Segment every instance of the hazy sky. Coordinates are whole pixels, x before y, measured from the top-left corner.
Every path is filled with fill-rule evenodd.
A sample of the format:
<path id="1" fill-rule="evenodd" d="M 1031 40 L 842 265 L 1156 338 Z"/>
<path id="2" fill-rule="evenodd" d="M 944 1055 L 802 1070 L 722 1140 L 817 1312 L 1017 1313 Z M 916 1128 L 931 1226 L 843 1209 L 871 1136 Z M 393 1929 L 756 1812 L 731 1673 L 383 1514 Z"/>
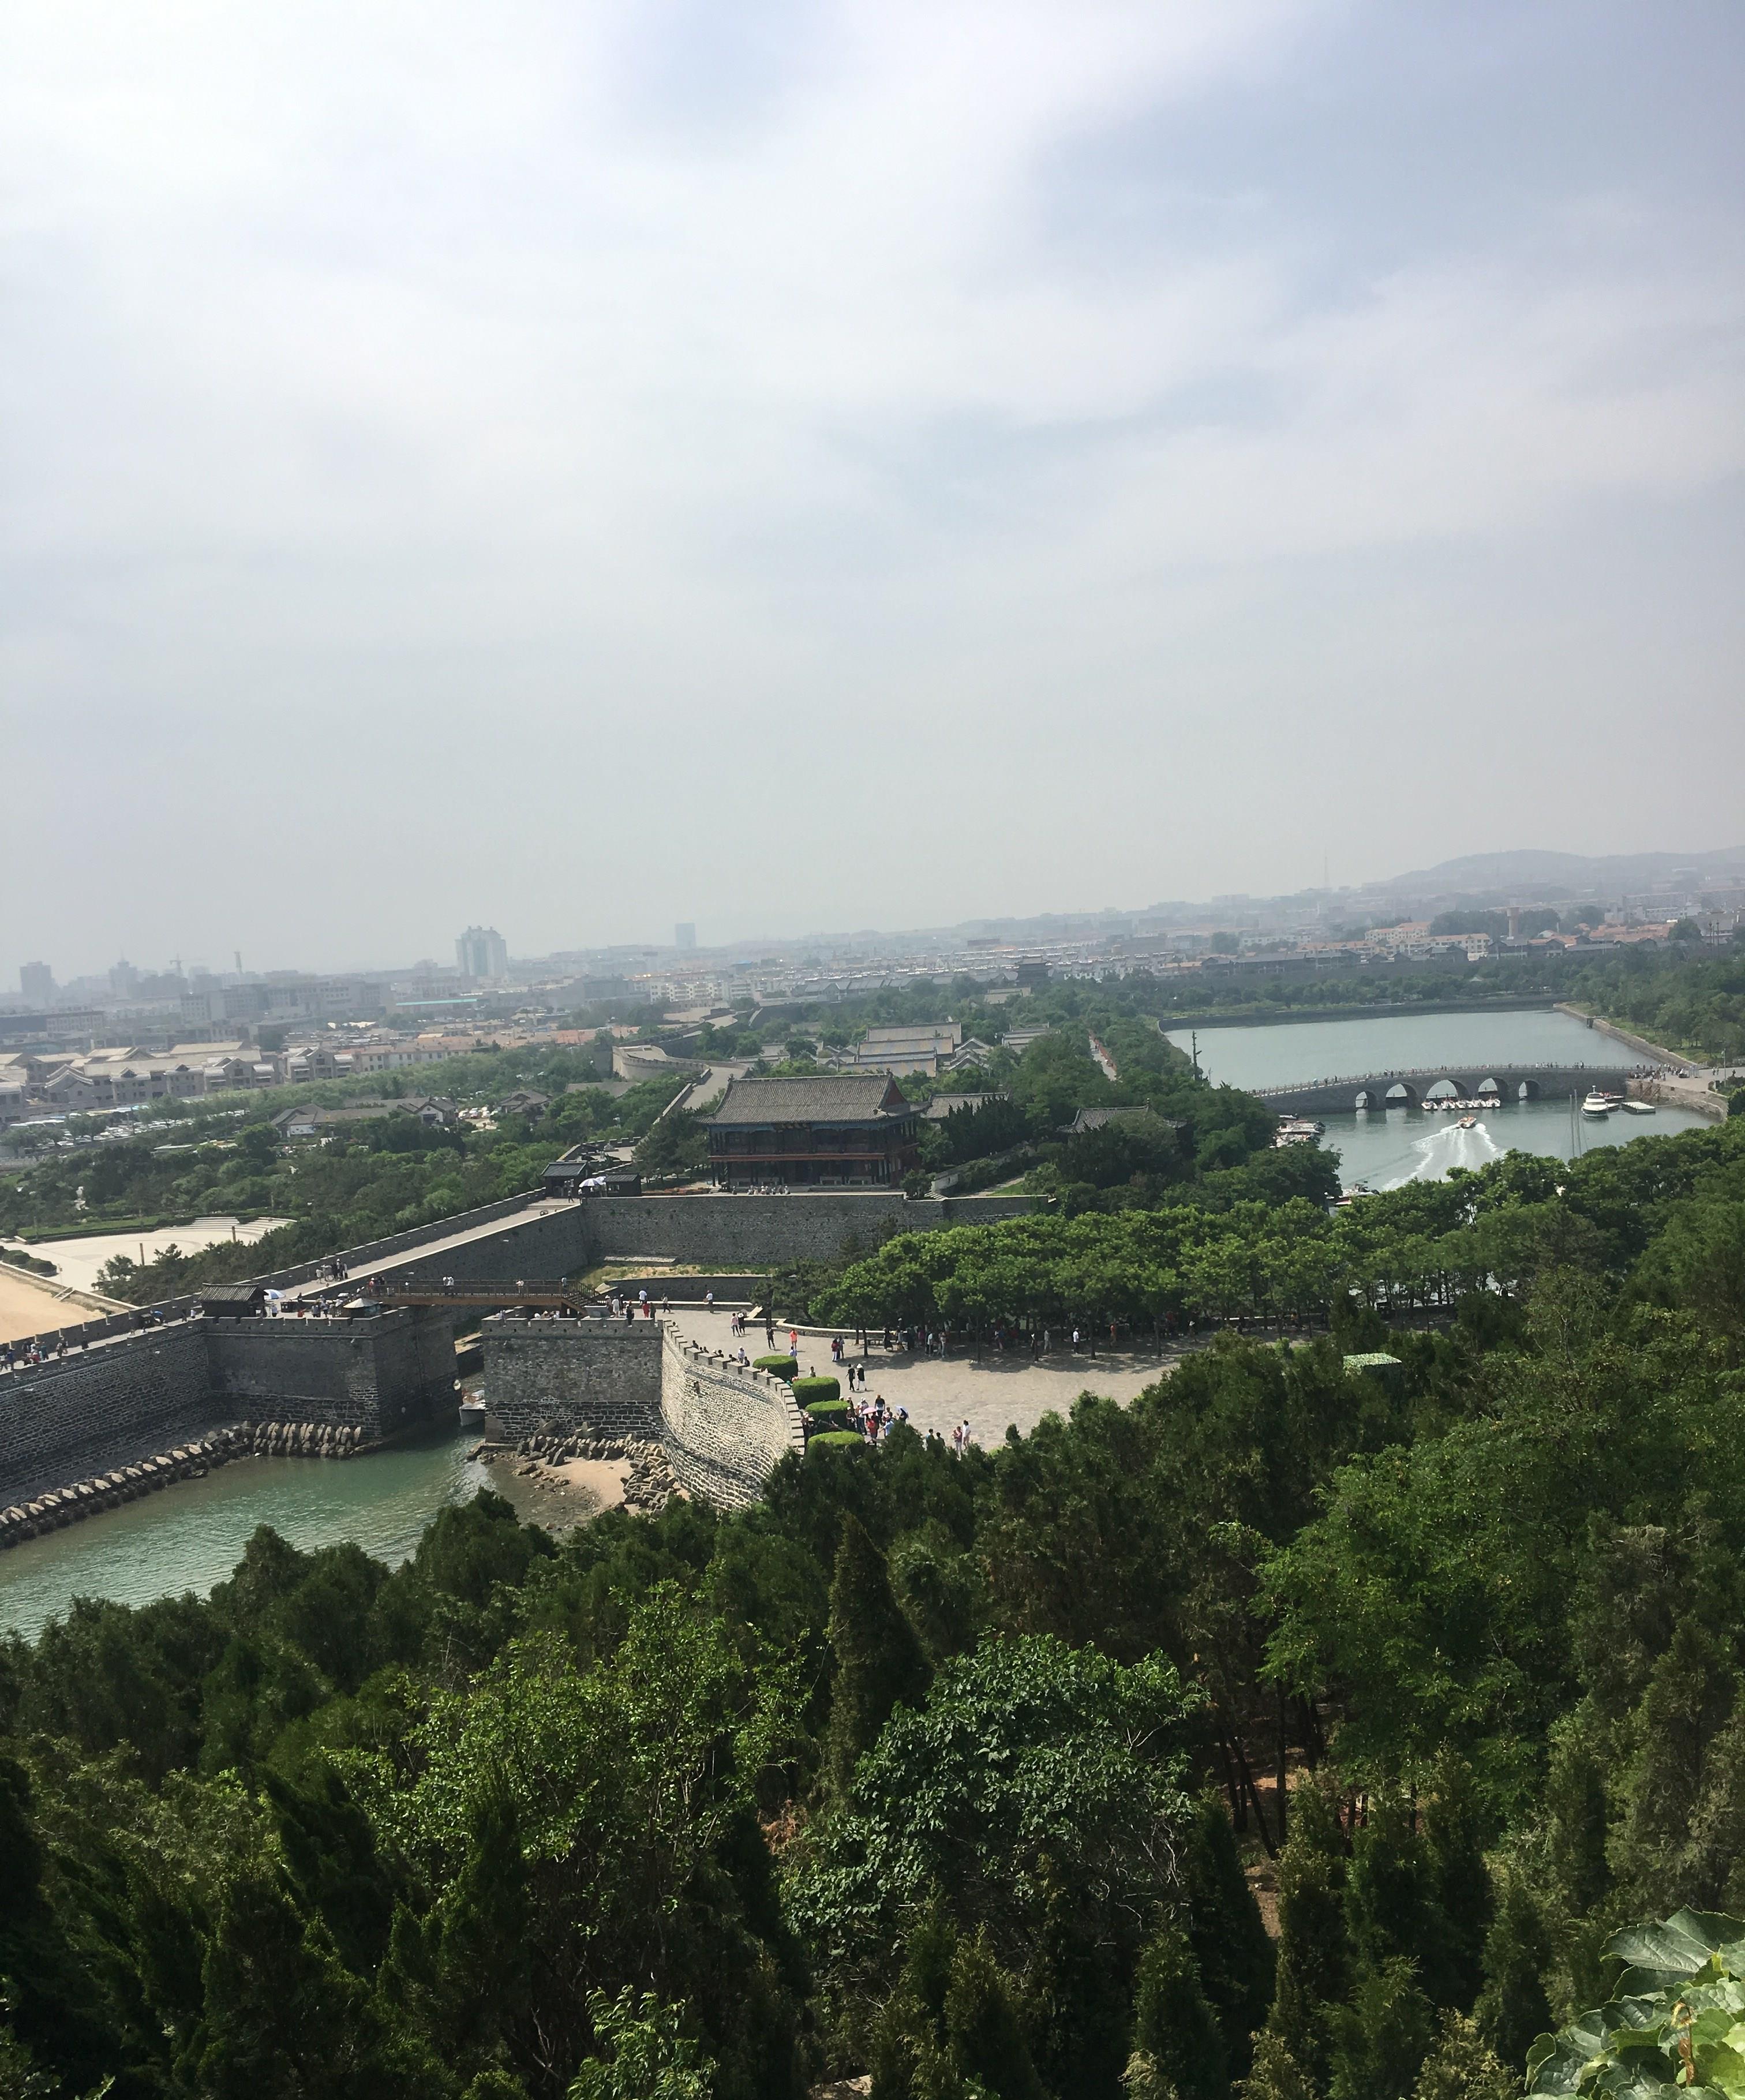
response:
<path id="1" fill-rule="evenodd" d="M 710 939 L 1278 889 L 1363 879 L 1490 848 L 1694 849 L 1745 838 L 1745 11 L 1736 0 L 1068 4 L 445 4 L 154 5 L 14 0 L 0 38 L 2 985 L 39 955 L 64 978 L 116 959 L 315 966 L 441 954 L 469 920 L 495 922 L 516 952 L 669 933 L 679 917 Z"/>

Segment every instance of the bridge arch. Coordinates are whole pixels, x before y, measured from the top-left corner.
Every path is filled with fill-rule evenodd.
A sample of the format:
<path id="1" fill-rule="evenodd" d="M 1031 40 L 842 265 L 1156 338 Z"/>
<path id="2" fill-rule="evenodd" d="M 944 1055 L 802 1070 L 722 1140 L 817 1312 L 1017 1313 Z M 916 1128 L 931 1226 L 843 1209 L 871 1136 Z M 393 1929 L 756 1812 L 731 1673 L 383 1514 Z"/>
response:
<path id="1" fill-rule="evenodd" d="M 1516 1099 L 1522 1101 L 1530 1101 L 1540 1098 L 1540 1090 L 1539 1082 L 1531 1079 L 1522 1079 L 1518 1083 L 1516 1092 Z"/>
<path id="2" fill-rule="evenodd" d="M 1475 1096 L 1489 1095 L 1501 1099 L 1503 1090 L 1495 1076 L 1487 1075 L 1479 1082 L 1475 1092 Z"/>
<path id="3" fill-rule="evenodd" d="M 1386 1105 L 1391 1107 L 1414 1105 L 1418 1098 L 1416 1089 L 1405 1081 L 1399 1079 L 1386 1088 L 1384 1097 Z"/>
<path id="4" fill-rule="evenodd" d="M 1426 1089 L 1423 1098 L 1426 1101 L 1459 1099 L 1465 1097 L 1465 1082 L 1458 1079 L 1444 1078 L 1434 1082 Z"/>

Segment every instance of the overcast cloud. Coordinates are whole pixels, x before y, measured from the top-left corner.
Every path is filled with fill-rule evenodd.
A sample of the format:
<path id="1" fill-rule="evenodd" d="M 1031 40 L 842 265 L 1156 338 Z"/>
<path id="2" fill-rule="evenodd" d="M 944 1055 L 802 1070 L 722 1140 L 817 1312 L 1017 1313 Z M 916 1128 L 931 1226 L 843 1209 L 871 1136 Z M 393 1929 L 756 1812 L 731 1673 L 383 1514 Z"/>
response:
<path id="1" fill-rule="evenodd" d="M 518 953 L 669 933 L 679 917 L 712 939 L 1299 887 L 1518 845 L 1596 852 L 1733 845 L 1743 838 L 1745 14 L 1735 2 L 1508 4 L 786 4 L 202 6 L 22 2 L 0 31 L 3 851 L 0 985 L 40 955 L 64 978 L 116 958 L 306 967 L 443 953 L 469 920 L 495 922 Z"/>

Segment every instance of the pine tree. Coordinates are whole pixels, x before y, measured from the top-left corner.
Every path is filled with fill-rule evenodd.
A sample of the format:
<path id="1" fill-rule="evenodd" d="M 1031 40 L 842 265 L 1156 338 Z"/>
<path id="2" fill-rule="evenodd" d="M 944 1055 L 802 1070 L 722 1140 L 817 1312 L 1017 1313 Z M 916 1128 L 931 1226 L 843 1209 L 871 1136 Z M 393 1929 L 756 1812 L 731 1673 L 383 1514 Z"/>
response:
<path id="1" fill-rule="evenodd" d="M 1198 1801 L 1182 1847 L 1179 1869 L 1188 1908 L 1186 1928 L 1205 1993 L 1219 2021 L 1232 2080 L 1245 2079 L 1250 2068 L 1253 2034 L 1264 2025 L 1273 1994 L 1276 1954 L 1245 1874 L 1221 1796 L 1210 1792 Z"/>
<path id="2" fill-rule="evenodd" d="M 1226 2100 L 1229 2088 L 1227 2054 L 1219 2023 L 1203 1988 L 1200 1973 L 1185 1933 L 1171 1926 L 1154 1936 L 1141 1959 L 1136 1980 L 1133 2033 L 1135 2056 L 1180 2100 Z M 1134 2083 L 1135 2071 L 1130 2066 L 1129 2084 Z"/>
<path id="3" fill-rule="evenodd" d="M 1346 1923 L 1353 1957 L 1360 1966 L 1377 1970 L 1390 1959 L 1401 1957 L 1417 1961 L 1433 1942 L 1431 1867 L 1423 1838 L 1413 1827 L 1412 1811 L 1399 1795 L 1372 1795 L 1366 1820 L 1355 1835 L 1344 1895 Z"/>
<path id="4" fill-rule="evenodd" d="M 894 1599 L 884 1556 L 859 1521 L 851 1514 L 844 1518 L 830 1597 L 828 1633 L 836 1665 L 827 1741 L 829 1771 L 838 1793 L 846 1792 L 859 1758 L 872 1744 L 897 1703 L 919 1705 L 931 1676 L 916 1635 Z"/>
<path id="5" fill-rule="evenodd" d="M 1426 1949 L 1421 1965 L 1422 1981 L 1434 2004 L 1469 2011 L 1483 1984 L 1483 1948 L 1495 1908 L 1491 1877 L 1484 1855 L 1481 1811 L 1470 1769 L 1463 1760 L 1448 1754 L 1439 1761 L 1424 1811 L 1424 1848 L 1429 1863 L 1434 1944 Z"/>
<path id="6" fill-rule="evenodd" d="M 1405 1956 L 1394 1956 L 1360 1974 L 1347 2005 L 1333 2009 L 1330 2016 L 1335 2041 L 1329 2100 L 1397 2100 L 1412 2088 L 1431 2045 L 1434 2022 L 1433 2009 L 1418 1982 L 1415 1964 Z"/>
<path id="7" fill-rule="evenodd" d="M 1656 1664 L 1633 1720 L 1640 1749 L 1626 1781 L 1624 1821 L 1615 1841 L 1614 1855 L 1633 1909 L 1646 1915 L 1661 1916 L 1696 1896 L 1689 1854 L 1691 1827 L 1703 1789 L 1708 1747 L 1729 1718 L 1735 1700 L 1738 1677 L 1728 1650 L 1694 1615 L 1686 1614 L 1675 1630 L 1671 1646 Z"/>
<path id="8" fill-rule="evenodd" d="M 1239 2089 L 1240 2100 L 1315 2100 L 1315 2089 L 1278 2034 L 1265 2031 L 1254 2037 L 1253 2064 L 1249 2075 Z"/>
<path id="9" fill-rule="evenodd" d="M 871 2076 L 870 2100 L 954 2100 L 961 2084 L 945 2054 L 945 2009 L 958 1942 L 958 1934 L 936 1895 L 909 1936 L 903 1970 L 897 1986 L 875 2024 L 870 2051 Z"/>
<path id="10" fill-rule="evenodd" d="M 1132 1978 L 1130 1957 L 1091 1930 L 1069 1890 L 1051 1882 L 1040 1932 L 1025 1970 L 1023 2023 L 1038 2071 L 1045 2085 L 1055 2093 L 1072 2092 L 1074 2100 L 1118 2100 L 1128 2049 Z"/>
<path id="11" fill-rule="evenodd" d="M 1588 1718 L 1585 1705 L 1572 1716 L 1553 1741 L 1546 1780 L 1544 1805 L 1552 1875 L 1558 1897 L 1573 1917 L 1584 1917 L 1602 1903 L 1612 1883 L 1606 1856 L 1607 1804 L 1602 1765 L 1584 1722 Z"/>
<path id="12" fill-rule="evenodd" d="M 1486 2042 L 1507 2067 L 1522 2067 L 1533 2040 L 1553 2024 L 1543 1979 L 1551 1956 L 1544 1925 L 1531 1894 L 1517 1872 L 1506 1872 L 1502 1877 L 1496 1917 L 1487 1938 L 1484 1958 L 1486 1983 L 1475 2013 L 1479 2030 Z"/>
<path id="13" fill-rule="evenodd" d="M 1519 2084 L 1484 2041 L 1472 2018 L 1457 2012 L 1445 2012 L 1436 2044 L 1421 2068 L 1411 2100 L 1516 2100 Z"/>
<path id="14" fill-rule="evenodd" d="M 945 2006 L 947 2045 L 953 2065 L 964 2081 L 975 2080 L 993 2100 L 1046 2100 L 1043 2091 L 1022 2033 L 1011 1987 L 989 1949 L 985 1931 L 972 1940 L 959 1941 Z"/>
<path id="15" fill-rule="evenodd" d="M 1343 1899 L 1346 1863 L 1343 1839 L 1333 1802 L 1320 1789 L 1302 1788 L 1293 1805 L 1294 1829 L 1280 1860 L 1276 1988 L 1268 2027 L 1318 2090 L 1324 2090 L 1329 2068 L 1329 2009 L 1343 2001 L 1351 1984 L 1351 1964 Z"/>
<path id="16" fill-rule="evenodd" d="M 438 1905 L 439 1939 L 435 1956 L 443 2010 L 441 2032 L 452 2048 L 474 2058 L 491 2058 L 523 2019 L 531 2003 L 531 1983 L 525 1957 L 531 1899 L 517 1810 L 507 1782 L 500 1773 L 472 1810 L 465 1859 Z"/>

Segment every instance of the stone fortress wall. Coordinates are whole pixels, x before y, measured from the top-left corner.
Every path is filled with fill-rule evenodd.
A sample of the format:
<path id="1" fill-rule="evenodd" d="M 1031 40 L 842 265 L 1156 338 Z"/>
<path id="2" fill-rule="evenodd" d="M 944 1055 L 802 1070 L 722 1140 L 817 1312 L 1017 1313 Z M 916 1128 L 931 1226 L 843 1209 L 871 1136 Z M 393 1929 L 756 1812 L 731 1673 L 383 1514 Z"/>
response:
<path id="1" fill-rule="evenodd" d="M 372 1443 L 453 1405 L 453 1347 L 450 1316 L 440 1311 L 395 1311 L 350 1321 L 193 1320 L 140 1331 L 122 1342 L 15 1371 L 0 1381 L 0 1502 L 27 1498 L 77 1478 L 130 1465 L 235 1419 L 284 1419 L 355 1428 Z"/>
<path id="2" fill-rule="evenodd" d="M 640 1319 L 627 1323 L 590 1318 L 544 1320 L 500 1313 L 483 1323 L 484 1386 L 491 1423 L 501 1436 L 516 1440 L 554 1431 L 662 1443 L 682 1486 L 725 1507 L 742 1507 L 756 1499 L 771 1469 L 786 1453 L 804 1447 L 800 1411 L 785 1381 L 731 1362 L 721 1353 L 687 1343 L 667 1323 Z"/>
<path id="3" fill-rule="evenodd" d="M 21 1501 L 88 1476 L 133 1463 L 196 1436 L 218 1418 L 210 1391 L 205 1339 L 197 1323 L 146 1330 L 100 1351 L 15 1371 L 0 1381 L 0 1504 Z"/>
<path id="4" fill-rule="evenodd" d="M 93 1347 L 0 1376 L 0 1496 L 11 1501 L 140 1460 L 223 1423 L 245 1417 L 360 1427 L 372 1441 L 438 1414 L 452 1400 L 453 1314 L 438 1308 L 334 1322 L 183 1319 L 115 1335 Z M 897 1232 L 1000 1221 L 1033 1210 L 1030 1198 L 994 1196 L 914 1199 L 887 1191 L 781 1196 L 722 1195 L 596 1198 L 556 1207 L 520 1197 L 342 1255 L 355 1286 L 376 1274 L 439 1273 L 459 1279 L 568 1277 L 612 1257 L 670 1260 L 739 1273 L 875 1247 Z M 668 1436 L 681 1480 L 688 1463 L 699 1492 L 713 1476 L 725 1494 L 751 1477 L 782 1439 L 765 1416 L 771 1397 L 739 1372 L 697 1373 L 697 1388 L 720 1395 L 721 1405 L 700 1411 L 688 1388 L 673 1388 L 663 1416 L 660 1327 L 646 1322 L 647 1338 L 601 1345 L 628 1352 L 609 1377 L 604 1353 L 592 1358 L 597 1405 L 622 1408 L 625 1434 Z M 529 1342 L 552 1351 L 543 1374 L 531 1353 L 506 1388 L 487 1357 L 491 1405 L 518 1408 L 518 1379 L 534 1405 L 541 1391 L 557 1396 L 564 1344 Z M 258 1279 L 281 1290 L 317 1278 L 321 1264 L 308 1264 Z M 456 1246 L 438 1242 L 491 1225 Z M 104 1323 L 82 1339 L 105 1336 L 117 1323 Z M 574 1323 L 527 1323 L 529 1330 Z"/>
<path id="5" fill-rule="evenodd" d="M 360 1427 L 371 1442 L 386 1438 L 453 1404 L 454 1361 L 452 1317 L 439 1308 L 417 1308 L 342 1320 L 215 1319 L 194 1323 L 207 1335 L 211 1393 L 227 1417 L 257 1419 L 292 1414 L 297 1421 Z"/>
<path id="6" fill-rule="evenodd" d="M 1028 1214 L 1036 1208 L 1035 1199 L 1025 1196 L 906 1198 L 898 1191 L 791 1195 L 720 1194 L 595 1198 L 575 1205 L 590 1265 L 608 1258 L 661 1258 L 731 1270 L 777 1265 L 795 1260 L 835 1260 L 853 1248 L 869 1254 L 896 1233 L 993 1223 Z"/>
<path id="7" fill-rule="evenodd" d="M 566 1430 L 588 1430 L 603 1436 L 656 1440 L 660 1434 L 662 1325 L 641 1318 L 631 1323 L 593 1319 L 539 1320 L 505 1312 L 485 1321 L 482 1326 L 484 1388 L 490 1422 L 504 1437 L 518 1440 L 552 1424 Z"/>
<path id="8" fill-rule="evenodd" d="M 660 1405 L 663 1444 L 681 1486 L 726 1508 L 745 1507 L 758 1499 L 772 1469 L 790 1451 L 804 1451 L 804 1436 L 800 1410 L 787 1383 L 779 1378 L 729 1363 L 719 1353 L 686 1342 L 668 1328 L 663 1348 Z"/>

